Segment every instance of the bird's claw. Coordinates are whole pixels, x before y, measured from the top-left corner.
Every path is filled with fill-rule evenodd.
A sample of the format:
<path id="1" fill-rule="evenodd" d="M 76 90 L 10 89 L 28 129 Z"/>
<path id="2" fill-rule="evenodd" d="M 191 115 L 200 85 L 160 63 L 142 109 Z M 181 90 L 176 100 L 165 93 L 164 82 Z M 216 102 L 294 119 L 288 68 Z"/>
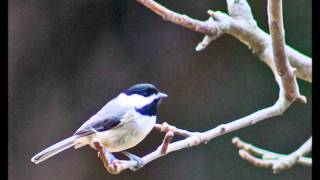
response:
<path id="1" fill-rule="evenodd" d="M 98 151 L 98 156 L 102 161 L 104 165 L 108 172 L 113 173 L 111 174 L 116 174 L 118 173 L 116 169 L 117 169 L 116 165 L 115 160 L 117 160 L 114 155 L 109 152 L 100 142 L 94 140 L 93 145 Z"/>
<path id="2" fill-rule="evenodd" d="M 133 167 L 129 168 L 133 171 L 136 171 L 143 167 L 144 165 L 143 160 L 139 157 L 130 153 L 126 151 L 123 151 L 122 154 L 123 154 L 129 158 L 130 160 L 138 162 L 137 163 L 137 165 Z"/>
<path id="3" fill-rule="evenodd" d="M 109 165 L 113 163 L 114 161 L 115 160 L 116 160 L 115 156 L 109 152 L 104 148 L 104 154 L 107 158 L 108 162 Z"/>
<path id="4" fill-rule="evenodd" d="M 102 160 L 104 165 L 108 172 L 115 174 L 119 173 L 119 167 L 121 170 L 121 167 L 122 161 L 115 158 L 116 157 L 112 154 L 105 148 L 103 146 L 101 143 L 95 141 L 94 143 L 93 141 L 93 145 L 98 151 L 98 157 Z M 125 151 L 121 152 L 121 153 L 128 157 L 131 161 L 136 161 L 137 163 L 137 165 L 133 167 L 129 167 L 132 171 L 136 171 L 140 169 L 140 168 L 144 166 L 143 160 L 139 157 L 128 152 Z"/>

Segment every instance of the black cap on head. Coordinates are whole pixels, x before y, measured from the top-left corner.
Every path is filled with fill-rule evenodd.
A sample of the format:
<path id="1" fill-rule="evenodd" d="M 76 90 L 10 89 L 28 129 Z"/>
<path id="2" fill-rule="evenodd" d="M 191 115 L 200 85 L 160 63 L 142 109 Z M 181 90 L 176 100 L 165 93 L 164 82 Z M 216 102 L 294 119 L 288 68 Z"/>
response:
<path id="1" fill-rule="evenodd" d="M 132 86 L 123 92 L 126 93 L 124 94 L 131 95 L 136 94 L 141 95 L 145 97 L 147 97 L 154 94 L 156 94 L 160 91 L 152 84 L 145 83 L 143 84 L 137 84 L 133 86 Z"/>

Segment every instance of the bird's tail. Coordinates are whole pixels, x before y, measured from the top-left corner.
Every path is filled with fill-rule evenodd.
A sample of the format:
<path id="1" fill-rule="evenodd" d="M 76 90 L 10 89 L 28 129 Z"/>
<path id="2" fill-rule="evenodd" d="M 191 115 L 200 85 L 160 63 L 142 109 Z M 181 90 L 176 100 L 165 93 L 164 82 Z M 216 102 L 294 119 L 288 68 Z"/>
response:
<path id="1" fill-rule="evenodd" d="M 75 136 L 72 136 L 53 145 L 45 149 L 37 154 L 31 158 L 31 162 L 33 162 L 36 164 L 37 164 L 55 155 L 60 152 L 69 148 L 75 145 L 76 144 L 75 140 L 79 137 Z"/>

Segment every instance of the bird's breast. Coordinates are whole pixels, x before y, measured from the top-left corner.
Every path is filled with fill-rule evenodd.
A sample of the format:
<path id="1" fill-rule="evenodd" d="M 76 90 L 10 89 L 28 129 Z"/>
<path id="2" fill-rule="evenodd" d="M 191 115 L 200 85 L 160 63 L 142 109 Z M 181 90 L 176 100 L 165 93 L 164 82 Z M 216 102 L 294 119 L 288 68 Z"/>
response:
<path id="1" fill-rule="evenodd" d="M 113 152 L 117 152 L 125 150 L 135 146 L 136 145 L 142 141 L 150 132 L 153 128 L 156 122 L 156 116 L 140 116 L 132 119 L 122 124 L 117 127 L 104 132 L 100 132 L 96 133 L 96 138 L 98 138 L 102 144 L 106 147 L 108 151 Z"/>

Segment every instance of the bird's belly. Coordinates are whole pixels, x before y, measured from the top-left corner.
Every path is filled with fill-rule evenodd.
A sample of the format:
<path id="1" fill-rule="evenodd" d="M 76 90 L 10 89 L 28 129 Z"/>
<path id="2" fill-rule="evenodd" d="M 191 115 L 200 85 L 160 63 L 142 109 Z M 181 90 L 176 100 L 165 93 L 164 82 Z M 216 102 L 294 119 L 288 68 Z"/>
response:
<path id="1" fill-rule="evenodd" d="M 139 118 L 126 123 L 116 128 L 103 132 L 97 132 L 96 136 L 109 152 L 117 152 L 125 150 L 135 146 L 136 145 L 142 141 L 150 132 L 153 128 L 156 121 L 156 116 L 151 116 L 153 117 L 149 117 Z"/>

